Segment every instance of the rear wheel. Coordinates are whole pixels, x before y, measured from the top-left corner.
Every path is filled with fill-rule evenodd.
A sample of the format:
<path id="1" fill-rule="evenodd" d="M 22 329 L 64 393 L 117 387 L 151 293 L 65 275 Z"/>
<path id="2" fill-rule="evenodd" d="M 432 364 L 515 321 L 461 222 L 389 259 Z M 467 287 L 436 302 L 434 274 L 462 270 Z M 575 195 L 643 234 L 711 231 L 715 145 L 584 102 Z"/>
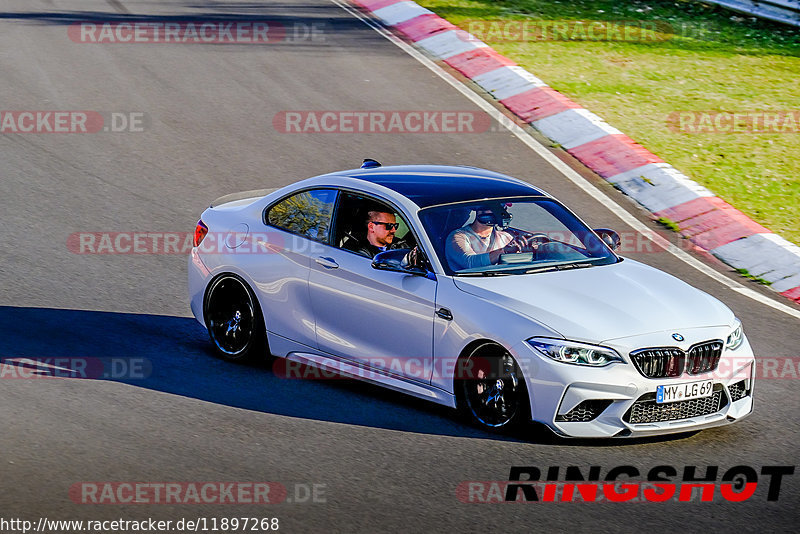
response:
<path id="1" fill-rule="evenodd" d="M 472 423 L 486 430 L 497 432 L 520 426 L 529 418 L 529 399 L 522 373 L 511 355 L 500 346 L 489 344 L 477 347 L 457 365 L 456 391 L 460 411 Z"/>
<path id="2" fill-rule="evenodd" d="M 240 278 L 234 275 L 223 275 L 213 282 L 207 294 L 204 314 L 209 336 L 218 355 L 226 360 L 240 362 L 251 362 L 268 354 L 263 317 L 257 301 L 246 283 Z"/>

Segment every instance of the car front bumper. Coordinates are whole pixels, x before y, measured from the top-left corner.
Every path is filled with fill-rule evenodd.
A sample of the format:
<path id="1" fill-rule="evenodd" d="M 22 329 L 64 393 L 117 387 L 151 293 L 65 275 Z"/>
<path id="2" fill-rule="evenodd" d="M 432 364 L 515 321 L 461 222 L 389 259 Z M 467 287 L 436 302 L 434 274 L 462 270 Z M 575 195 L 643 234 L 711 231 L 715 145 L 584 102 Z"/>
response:
<path id="1" fill-rule="evenodd" d="M 642 375 L 627 356 L 625 363 L 613 363 L 600 368 L 556 362 L 542 355 L 526 342 L 515 347 L 512 351 L 519 362 L 528 385 L 532 420 L 545 424 L 558 435 L 577 438 L 640 437 L 694 431 L 728 424 L 748 416 L 753 411 L 753 390 L 756 366 L 751 348 L 746 340 L 736 351 L 724 350 L 717 368 L 707 373 L 676 378 L 648 378 Z M 710 380 L 714 383 L 711 397 L 658 404 L 655 399 L 658 385 L 673 385 Z"/>

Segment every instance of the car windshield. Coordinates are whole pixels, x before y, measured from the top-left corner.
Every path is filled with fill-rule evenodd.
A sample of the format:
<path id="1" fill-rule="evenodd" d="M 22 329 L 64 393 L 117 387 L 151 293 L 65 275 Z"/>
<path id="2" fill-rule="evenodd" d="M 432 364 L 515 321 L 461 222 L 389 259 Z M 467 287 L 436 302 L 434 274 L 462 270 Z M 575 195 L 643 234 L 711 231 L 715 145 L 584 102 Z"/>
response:
<path id="1" fill-rule="evenodd" d="M 435 248 L 435 252 L 449 274 L 468 276 L 482 276 L 512 274 L 525 274 L 555 270 L 580 268 L 614 263 L 620 260 L 599 237 L 564 206 L 549 198 L 532 197 L 486 200 L 437 206 L 421 210 L 419 214 L 423 225 Z"/>

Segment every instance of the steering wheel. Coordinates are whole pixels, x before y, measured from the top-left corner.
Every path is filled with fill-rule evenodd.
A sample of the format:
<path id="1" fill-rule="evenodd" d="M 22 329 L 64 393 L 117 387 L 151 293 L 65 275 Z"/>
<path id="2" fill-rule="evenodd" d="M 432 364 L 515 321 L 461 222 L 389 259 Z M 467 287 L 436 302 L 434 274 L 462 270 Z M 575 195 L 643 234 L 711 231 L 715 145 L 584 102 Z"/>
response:
<path id="1" fill-rule="evenodd" d="M 522 234 L 514 238 L 508 245 L 515 245 L 519 248 L 520 252 L 535 252 L 540 245 L 551 241 L 547 235 L 543 233 L 536 233 L 532 234 Z"/>
<path id="2" fill-rule="evenodd" d="M 528 245 L 534 248 L 534 250 L 542 244 L 547 243 L 552 241 L 546 234 L 542 233 L 535 233 L 533 234 L 529 234 L 526 238 Z"/>

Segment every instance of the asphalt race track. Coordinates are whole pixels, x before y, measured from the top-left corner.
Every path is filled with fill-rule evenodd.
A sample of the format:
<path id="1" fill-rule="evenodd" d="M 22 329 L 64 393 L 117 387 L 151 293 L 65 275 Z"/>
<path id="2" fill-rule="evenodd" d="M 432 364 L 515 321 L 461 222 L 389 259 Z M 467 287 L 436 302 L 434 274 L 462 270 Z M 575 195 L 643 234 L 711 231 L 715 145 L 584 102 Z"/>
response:
<path id="1" fill-rule="evenodd" d="M 624 254 L 670 272 L 722 300 L 739 316 L 758 358 L 780 363 L 776 373 L 757 382 L 755 413 L 736 425 L 675 437 L 613 442 L 562 441 L 535 434 L 497 438 L 462 424 L 447 410 L 368 385 L 340 380 L 287 380 L 276 377 L 268 367 L 235 366 L 213 358 L 204 329 L 191 318 L 186 287 L 185 254 L 80 254 L 73 235 L 88 232 L 191 233 L 201 211 L 217 196 L 237 191 L 281 186 L 325 172 L 356 167 L 367 156 L 388 164 L 422 163 L 475 165 L 525 178 L 558 197 L 593 226 L 632 232 L 615 216 L 497 124 L 482 133 L 283 133 L 272 124 L 274 116 L 288 110 L 477 111 L 475 105 L 410 56 L 334 3 L 323 0 L 248 1 L 2 0 L 0 8 L 0 109 L 16 111 L 87 110 L 102 114 L 108 127 L 112 112 L 142 122 L 119 133 L 0 133 L 0 274 L 0 374 L 0 384 L 0 517 L 4 519 L 166 520 L 243 517 L 278 518 L 281 532 L 474 531 L 519 532 L 537 529 L 612 532 L 639 531 L 645 524 L 664 533 L 705 532 L 726 528 L 740 532 L 797 531 L 800 473 L 784 476 L 777 500 L 767 501 L 768 477 L 760 475 L 756 493 L 744 502 L 728 502 L 715 490 L 712 502 L 463 503 L 455 490 L 465 481 L 507 481 L 512 466 L 601 468 L 603 475 L 617 466 L 633 466 L 643 474 L 656 465 L 674 466 L 680 475 L 686 466 L 720 467 L 716 482 L 733 466 L 795 466 L 798 462 L 800 320 L 736 293 L 665 252 L 629 251 Z M 277 21 L 292 32 L 278 42 L 253 44 L 75 43 L 69 27 L 77 22 L 255 21 Z M 277 482 L 288 490 L 285 502 L 266 504 L 80 504 L 73 488 L 85 482 L 207 482 Z M 139 366 L 104 379 L 14 379 L 20 358 L 115 358 L 123 366 Z M 630 201 L 597 178 L 587 178 L 656 231 Z M 721 273 L 731 273 L 717 261 L 702 259 Z M 770 297 L 769 291 L 739 279 Z"/>

